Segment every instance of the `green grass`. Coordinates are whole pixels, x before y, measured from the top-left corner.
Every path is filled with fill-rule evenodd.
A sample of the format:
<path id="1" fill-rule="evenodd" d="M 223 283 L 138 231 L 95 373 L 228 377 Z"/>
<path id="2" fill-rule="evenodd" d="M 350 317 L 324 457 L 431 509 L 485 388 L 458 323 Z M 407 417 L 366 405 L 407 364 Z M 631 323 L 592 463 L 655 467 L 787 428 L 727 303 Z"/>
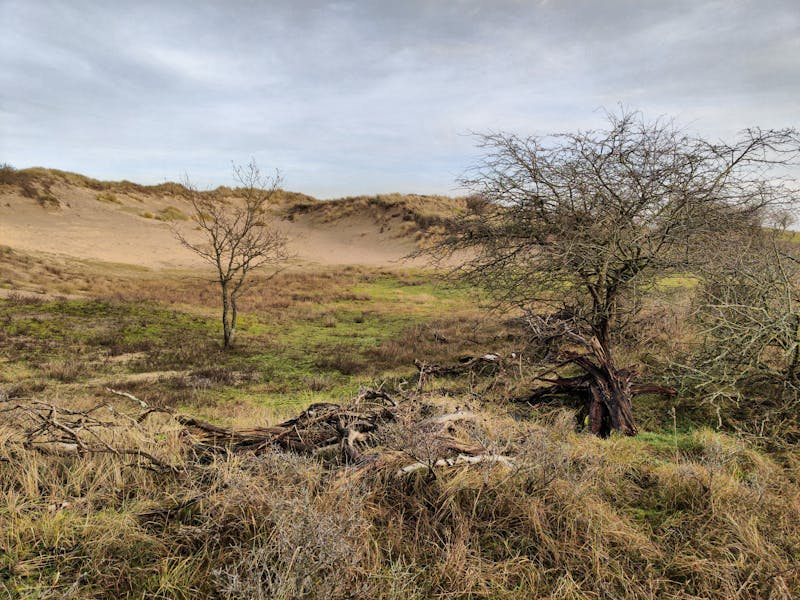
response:
<path id="1" fill-rule="evenodd" d="M 124 382 L 126 377 L 141 373 L 169 371 L 197 372 L 210 381 L 203 393 L 204 402 L 240 402 L 279 407 L 300 407 L 317 401 L 343 400 L 374 380 L 395 375 L 398 367 L 410 374 L 414 372 L 413 364 L 396 365 L 374 360 L 377 348 L 416 326 L 441 315 L 472 309 L 473 304 L 466 289 L 435 285 L 419 274 L 399 276 L 368 276 L 333 295 L 315 294 L 313 279 L 309 284 L 308 298 L 282 310 L 240 312 L 235 347 L 227 351 L 221 349 L 220 326 L 216 308 L 183 305 L 167 307 L 158 303 L 99 300 L 30 301 L 21 299 L 0 301 L 1 342 L 0 359 L 8 366 L 2 379 L 12 387 L 88 382 L 103 378 Z M 182 404 L 180 396 L 187 396 L 186 386 L 167 381 L 153 384 Z M 246 380 L 230 384 L 225 373 L 247 373 Z"/>
<path id="2" fill-rule="evenodd" d="M 677 434 L 644 431 L 635 437 L 636 443 L 647 445 L 647 449 L 660 456 L 668 455 L 677 452 L 682 455 L 694 455 L 700 446 L 695 438 L 690 431 L 678 431 Z"/>
<path id="3" fill-rule="evenodd" d="M 697 287 L 699 281 L 696 276 L 680 274 L 676 274 L 660 278 L 657 283 L 656 286 L 659 291 L 691 290 Z"/>

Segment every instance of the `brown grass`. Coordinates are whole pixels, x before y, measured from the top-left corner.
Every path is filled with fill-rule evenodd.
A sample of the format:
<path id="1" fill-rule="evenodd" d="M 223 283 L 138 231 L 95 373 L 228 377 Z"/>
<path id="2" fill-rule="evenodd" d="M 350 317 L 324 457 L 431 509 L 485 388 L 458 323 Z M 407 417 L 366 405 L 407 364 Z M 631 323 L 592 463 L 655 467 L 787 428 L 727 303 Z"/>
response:
<path id="1" fill-rule="evenodd" d="M 12 296 L 2 301 L 0 397 L 0 590 L 9 597 L 304 598 L 790 598 L 800 596 L 800 457 L 795 446 L 782 444 L 779 453 L 764 453 L 764 441 L 707 429 L 673 428 L 668 405 L 636 403 L 637 417 L 658 431 L 602 440 L 576 433 L 573 412 L 543 407 L 516 407 L 491 402 L 529 384 L 525 340 L 513 324 L 486 317 L 458 291 L 434 288 L 429 273 L 358 268 L 286 271 L 272 279 L 256 278 L 242 302 L 243 332 L 239 348 L 222 352 L 209 325 L 217 318 L 218 291 L 212 277 L 52 259 L 0 248 L 0 277 L 4 286 L 47 292 L 39 296 Z M 415 390 L 413 358 L 446 364 L 491 350 L 505 358 L 500 374 L 431 379 L 407 400 L 408 416 L 381 436 L 380 457 L 357 466 L 270 450 L 260 456 L 197 452 L 192 439 L 168 416 L 156 413 L 138 423 L 139 406 L 106 391 L 107 387 L 132 393 L 152 406 L 169 407 L 218 422 L 246 427 L 276 423 L 309 402 L 339 400 L 353 384 L 371 377 L 389 387 Z M 26 436 L 13 405 L 43 400 L 73 410 L 87 410 L 103 424 L 97 438 L 113 447 L 144 451 L 176 468 L 163 472 L 137 454 L 44 452 Z M 399 477 L 398 467 L 435 459 L 440 448 L 418 433 L 417 421 L 460 407 L 478 414 L 466 430 L 469 439 L 513 460 L 513 468 L 491 463 L 426 469 Z M 656 306 L 644 313 L 638 339 L 627 340 L 634 352 L 669 352 L 688 332 Z M 103 302 L 79 304 L 52 301 L 52 295 L 76 292 Z M 88 330 L 69 323 L 82 309 L 98 321 Z M 121 338 L 122 327 L 142 327 L 139 337 Z M 307 396 L 276 376 L 285 369 Z M 178 334 L 169 326 L 178 319 L 188 328 Z M 184 505 L 166 516 L 158 509 Z"/>
<path id="2" fill-rule="evenodd" d="M 326 466 L 317 459 L 272 452 L 259 456 L 222 455 L 210 462 L 186 453 L 186 441 L 168 418 L 155 416 L 138 425 L 122 415 L 132 409 L 122 401 L 112 413 L 104 409 L 93 415 L 113 423 L 105 439 L 119 447 L 140 448 L 181 469 L 173 473 L 154 473 L 139 459 L 100 455 L 64 457 L 43 455 L 25 447 L 11 422 L 0 427 L 0 497 L 7 510 L 0 512 L 2 585 L 12 596 L 51 593 L 76 597 L 373 598 L 602 598 L 792 598 L 799 591 L 800 513 L 797 463 L 783 466 L 728 436 L 701 429 L 682 441 L 681 453 L 644 440 L 614 438 L 604 441 L 574 434 L 568 413 L 524 424 L 487 408 L 471 434 L 487 446 L 502 450 L 516 462 L 513 470 L 499 465 L 443 467 L 399 477 L 395 470 L 421 452 L 418 447 L 395 445 L 409 437 L 397 432 L 387 460 L 363 467 Z M 162 507 L 195 499 L 185 509 L 166 516 L 136 517 Z M 451 402 L 428 397 L 429 413 Z"/>

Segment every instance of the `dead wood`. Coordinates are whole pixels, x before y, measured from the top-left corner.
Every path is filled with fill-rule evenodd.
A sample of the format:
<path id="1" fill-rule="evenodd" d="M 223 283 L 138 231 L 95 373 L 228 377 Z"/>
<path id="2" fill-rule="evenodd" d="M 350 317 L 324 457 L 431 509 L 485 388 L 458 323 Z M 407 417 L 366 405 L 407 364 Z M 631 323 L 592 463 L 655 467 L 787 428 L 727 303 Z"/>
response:
<path id="1" fill-rule="evenodd" d="M 417 368 L 419 372 L 419 385 L 421 387 L 427 377 L 452 377 L 470 373 L 485 376 L 490 376 L 495 375 L 501 371 L 503 367 L 503 363 L 500 356 L 494 353 L 488 353 L 480 356 L 469 356 L 461 358 L 457 364 L 451 365 L 442 365 L 434 363 L 429 363 L 415 359 L 414 364 Z"/>
<path id="2" fill-rule="evenodd" d="M 404 476 L 422 470 L 427 470 L 436 467 L 452 467 L 461 465 L 490 464 L 499 464 L 509 468 L 514 468 L 514 460 L 506 456 L 490 454 L 470 455 L 461 454 L 453 458 L 438 459 L 430 463 L 416 462 L 399 468 L 396 473 L 397 476 Z"/>
<path id="3" fill-rule="evenodd" d="M 191 417 L 175 414 L 174 418 L 195 438 L 195 447 L 203 447 L 208 450 L 225 449 L 229 451 L 259 453 L 275 448 L 296 453 L 310 455 L 347 464 L 364 464 L 375 461 L 383 452 L 379 448 L 385 440 L 384 433 L 385 427 L 401 418 L 405 421 L 416 405 L 412 403 L 399 403 L 387 392 L 366 388 L 351 403 L 343 405 L 324 403 L 313 404 L 296 417 L 270 427 L 246 429 L 226 428 Z M 460 434 L 459 426 L 464 423 L 474 423 L 478 416 L 470 410 L 464 409 L 456 412 L 414 421 L 409 426 L 413 436 L 424 438 L 440 454 L 435 458 L 444 460 L 456 455 L 473 456 L 487 454 L 487 448 Z"/>
<path id="4" fill-rule="evenodd" d="M 71 456 L 107 454 L 119 457 L 134 457 L 138 459 L 136 465 L 159 471 L 175 471 L 179 468 L 143 448 L 113 445 L 105 439 L 110 431 L 119 424 L 115 421 L 105 421 L 93 416 L 99 409 L 106 408 L 114 415 L 118 414 L 104 403 L 82 411 L 63 408 L 53 404 L 34 400 L 26 403 L 5 403 L 1 411 L 9 423 L 16 426 L 17 434 L 12 440 L 19 442 L 24 448 L 46 455 Z M 136 424 L 135 419 L 129 419 L 130 423 Z"/>
<path id="5" fill-rule="evenodd" d="M 428 418 L 419 422 L 417 426 L 420 428 L 445 426 L 452 423 L 457 423 L 467 421 L 475 421 L 478 417 L 472 410 L 459 410 L 455 412 Z"/>
<path id="6" fill-rule="evenodd" d="M 639 372 L 634 368 L 617 368 L 608 352 L 594 337 L 588 345 L 591 353 L 583 354 L 571 353 L 561 365 L 573 364 L 579 367 L 584 373 L 578 376 L 564 378 L 560 377 L 547 378 L 541 377 L 537 380 L 549 384 L 536 389 L 527 396 L 516 400 L 534 404 L 548 398 L 560 395 L 573 395 L 580 401 L 579 421 L 588 416 L 588 428 L 592 433 L 601 437 L 607 437 L 613 429 L 627 435 L 636 435 L 637 429 L 633 417 L 631 399 L 638 394 L 654 393 L 673 397 L 677 392 L 672 388 L 655 384 L 649 384 L 634 382 Z"/>
<path id="7" fill-rule="evenodd" d="M 128 413 L 104 403 L 84 411 L 67 409 L 46 402 L 4 403 L 0 410 L 5 422 L 15 425 L 17 442 L 23 448 L 50 456 L 74 456 L 103 454 L 136 459 L 131 465 L 164 473 L 189 472 L 215 454 L 259 454 L 279 450 L 316 457 L 331 465 L 351 465 L 363 467 L 398 464 L 392 456 L 402 455 L 416 462 L 424 454 L 426 464 L 437 466 L 478 464 L 486 462 L 510 464 L 506 458 L 498 458 L 481 443 L 476 442 L 472 432 L 480 418 L 468 406 L 451 413 L 427 417 L 419 402 L 399 402 L 391 395 L 381 390 L 366 388 L 347 404 L 315 403 L 296 416 L 277 425 L 245 428 L 226 427 L 163 407 L 150 406 L 131 394 L 108 389 L 109 393 L 131 400 L 143 411 Z M 147 520 L 166 520 L 206 497 L 208 493 L 204 492 L 142 516 Z M 161 457 L 162 448 L 159 434 L 165 427 L 177 435 L 178 445 L 172 445 L 170 458 Z M 146 421 L 157 413 L 169 419 L 154 430 Z M 101 420 L 100 409 L 105 409 L 112 419 Z M 122 430 L 129 441 L 119 442 Z M 424 448 L 423 454 L 414 454 L 418 448 Z"/>
<path id="8" fill-rule="evenodd" d="M 115 390 L 111 388 L 106 388 L 107 391 L 115 395 L 127 398 L 136 402 L 143 408 L 147 408 L 149 405 L 132 394 L 125 392 Z"/>
<path id="9" fill-rule="evenodd" d="M 362 454 L 358 447 L 372 443 L 370 436 L 384 423 L 394 420 L 397 403 L 393 397 L 384 391 L 365 387 L 352 402 L 346 405 L 327 403 L 314 403 L 295 417 L 274 426 L 247 428 L 235 428 L 225 427 L 188 415 L 178 413 L 169 408 L 151 407 L 131 420 L 139 425 L 153 414 L 161 413 L 167 415 L 183 427 L 186 435 L 191 439 L 191 448 L 197 454 L 221 451 L 260 453 L 275 448 L 302 454 L 329 456 L 338 447 L 337 455 L 347 463 L 357 461 Z M 143 406 L 148 406 L 131 394 L 108 389 L 110 393 L 131 399 Z"/>

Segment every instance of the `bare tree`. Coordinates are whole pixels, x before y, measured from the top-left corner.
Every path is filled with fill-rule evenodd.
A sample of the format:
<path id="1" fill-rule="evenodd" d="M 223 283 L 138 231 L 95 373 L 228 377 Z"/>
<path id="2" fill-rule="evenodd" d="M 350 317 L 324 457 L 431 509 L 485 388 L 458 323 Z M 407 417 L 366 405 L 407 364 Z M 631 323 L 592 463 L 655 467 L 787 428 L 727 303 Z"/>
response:
<path id="1" fill-rule="evenodd" d="M 607 115 L 607 129 L 529 137 L 498 133 L 479 136 L 486 157 L 461 182 L 490 205 L 457 220 L 448 236 L 436 247 L 437 254 L 467 256 L 458 272 L 484 287 L 503 305 L 516 305 L 527 312 L 534 327 L 583 347 L 584 352 L 568 354 L 568 360 L 585 371 L 581 377 L 542 379 L 550 384 L 534 393 L 537 398 L 551 393 L 579 393 L 585 397 L 591 432 L 604 436 L 614 429 L 633 436 L 636 432 L 631 406 L 631 395 L 643 391 L 659 391 L 660 387 L 635 385 L 636 369 L 616 367 L 614 350 L 619 336 L 641 309 L 643 299 L 659 278 L 671 273 L 684 273 L 706 260 L 708 243 L 761 223 L 768 208 L 793 201 L 796 192 L 790 181 L 772 172 L 798 158 L 798 134 L 793 130 L 746 129 L 734 143 L 716 143 L 685 133 L 668 120 L 646 121 L 640 113 L 624 111 Z"/>
<path id="2" fill-rule="evenodd" d="M 234 198 L 226 198 L 214 192 L 200 192 L 187 179 L 185 183 L 193 211 L 192 216 L 204 238 L 202 242 L 194 242 L 176 228 L 175 233 L 182 244 L 216 267 L 221 292 L 224 347 L 230 347 L 235 335 L 237 319 L 237 301 L 251 272 L 268 265 L 278 266 L 289 258 L 286 237 L 270 222 L 269 205 L 279 190 L 281 179 L 279 172 L 272 177 L 263 175 L 255 161 L 251 160 L 246 166 L 234 165 L 232 174 L 239 185 L 234 191 Z"/>

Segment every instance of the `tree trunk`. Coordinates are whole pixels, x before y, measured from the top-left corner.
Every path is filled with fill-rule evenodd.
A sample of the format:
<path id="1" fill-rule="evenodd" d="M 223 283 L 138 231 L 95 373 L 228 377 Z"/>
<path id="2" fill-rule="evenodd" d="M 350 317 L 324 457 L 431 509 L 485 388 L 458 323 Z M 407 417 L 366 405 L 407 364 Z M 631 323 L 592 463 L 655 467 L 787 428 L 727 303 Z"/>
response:
<path id="1" fill-rule="evenodd" d="M 601 437 L 608 437 L 613 429 L 630 436 L 636 435 L 637 431 L 632 412 L 632 399 L 630 375 L 623 370 L 617 370 L 611 365 L 592 366 L 587 372 L 590 376 L 588 406 L 589 428 L 592 433 Z"/>
<path id="2" fill-rule="evenodd" d="M 222 300 L 222 310 L 223 337 L 224 347 L 226 348 L 230 347 L 232 340 L 232 332 L 230 320 L 230 303 L 227 282 L 221 282 Z"/>
<path id="3" fill-rule="evenodd" d="M 616 319 L 616 301 L 613 294 L 608 292 L 605 302 L 594 307 L 595 312 L 598 316 L 594 327 L 593 327 L 596 338 L 602 348 L 607 349 L 611 347 L 611 332 L 615 325 Z M 609 355 L 606 349 L 606 354 Z"/>
<path id="4" fill-rule="evenodd" d="M 602 348 L 607 348 L 610 346 L 610 320 L 606 317 L 602 317 L 594 328 L 594 334 Z"/>
<path id="5" fill-rule="evenodd" d="M 608 437 L 613 429 L 631 437 L 637 434 L 632 408 L 632 398 L 635 393 L 653 392 L 674 395 L 674 390 L 660 386 L 633 385 L 632 380 L 635 374 L 632 370 L 616 368 L 609 352 L 596 337 L 590 341 L 591 354 L 574 355 L 569 361 L 580 367 L 585 374 L 580 376 L 547 380 L 552 385 L 537 390 L 525 400 L 529 402 L 554 394 L 572 393 L 580 395 L 585 403 L 584 408 L 589 420 L 589 431 L 601 437 Z"/>
<path id="6" fill-rule="evenodd" d="M 791 352 L 792 357 L 789 365 L 786 370 L 786 381 L 792 381 L 798 379 L 798 367 L 800 367 L 800 315 L 793 315 L 795 320 L 794 335 L 794 346 Z"/>
<path id="7" fill-rule="evenodd" d="M 576 357 L 575 363 L 582 367 L 590 378 L 589 383 L 589 397 L 588 401 L 589 427 L 591 432 L 602 437 L 607 437 L 613 429 L 629 436 L 636 435 L 637 431 L 632 412 L 632 401 L 631 380 L 633 375 L 630 371 L 616 368 L 607 346 L 594 337 L 590 344 L 596 363 L 587 356 Z"/>
<path id="8" fill-rule="evenodd" d="M 233 343 L 233 339 L 235 335 L 236 330 L 237 316 L 236 292 L 234 291 L 231 295 L 230 299 L 231 311 L 230 309 L 229 332 L 229 345 Z"/>

